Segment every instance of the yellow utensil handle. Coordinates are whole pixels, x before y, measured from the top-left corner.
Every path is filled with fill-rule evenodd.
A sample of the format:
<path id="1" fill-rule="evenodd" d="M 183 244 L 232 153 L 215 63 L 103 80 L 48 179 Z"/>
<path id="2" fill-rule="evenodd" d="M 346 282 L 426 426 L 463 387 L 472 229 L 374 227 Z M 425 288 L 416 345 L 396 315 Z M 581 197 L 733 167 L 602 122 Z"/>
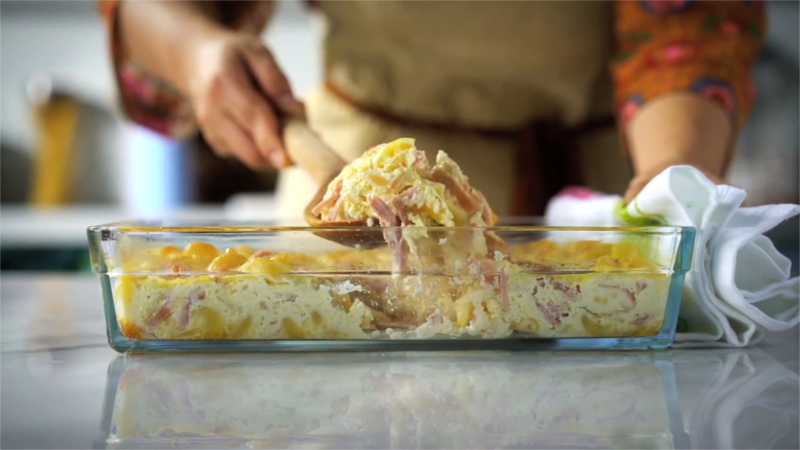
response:
<path id="1" fill-rule="evenodd" d="M 293 162 L 307 171 L 317 183 L 321 185 L 327 183 L 333 178 L 340 173 L 347 163 L 336 153 L 321 141 L 319 137 L 308 126 L 304 120 L 296 118 L 286 118 L 283 122 L 283 140 L 288 155 Z"/>

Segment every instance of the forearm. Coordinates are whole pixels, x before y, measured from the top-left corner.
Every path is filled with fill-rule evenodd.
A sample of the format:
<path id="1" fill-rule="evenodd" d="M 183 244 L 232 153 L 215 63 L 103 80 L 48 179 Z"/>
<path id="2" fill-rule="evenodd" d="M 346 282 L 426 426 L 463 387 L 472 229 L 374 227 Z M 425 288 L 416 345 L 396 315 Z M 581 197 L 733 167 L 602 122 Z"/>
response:
<path id="1" fill-rule="evenodd" d="M 186 82 L 189 65 L 187 60 L 199 43 L 220 35 L 226 32 L 225 28 L 213 19 L 210 8 L 211 3 L 199 1 L 128 1 L 120 3 L 118 13 L 118 31 L 121 44 L 129 60 L 141 66 L 147 73 L 162 79 L 184 93 L 187 89 Z"/>
<path id="2" fill-rule="evenodd" d="M 625 131 L 631 157 L 637 175 L 647 174 L 660 171 L 672 165 L 685 164 L 694 166 L 710 175 L 722 178 L 726 168 L 733 139 L 733 126 L 730 117 L 719 104 L 691 93 L 680 92 L 660 97 L 646 104 L 632 119 L 628 124 Z"/>
<path id="3" fill-rule="evenodd" d="M 750 69 L 764 40 L 766 23 L 762 2 L 728 1 L 667 2 L 651 1 L 615 1 L 615 54 L 611 67 L 614 80 L 617 113 L 627 148 L 636 172 L 625 196 L 629 201 L 655 176 L 672 165 L 690 165 L 699 169 L 713 182 L 721 182 L 730 159 L 736 132 L 741 129 L 754 98 Z"/>

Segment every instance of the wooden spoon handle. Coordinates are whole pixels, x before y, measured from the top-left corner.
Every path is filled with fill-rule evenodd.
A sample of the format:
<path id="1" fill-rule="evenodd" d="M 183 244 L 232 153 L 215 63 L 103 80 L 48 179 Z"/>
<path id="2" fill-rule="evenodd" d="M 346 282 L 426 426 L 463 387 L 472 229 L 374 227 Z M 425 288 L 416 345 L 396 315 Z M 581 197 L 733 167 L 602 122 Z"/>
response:
<path id="1" fill-rule="evenodd" d="M 320 139 L 308 126 L 304 120 L 290 117 L 283 120 L 283 138 L 285 147 L 289 156 L 293 162 L 307 171 L 318 184 L 325 185 L 341 172 L 347 163 L 340 156 L 323 143 Z"/>

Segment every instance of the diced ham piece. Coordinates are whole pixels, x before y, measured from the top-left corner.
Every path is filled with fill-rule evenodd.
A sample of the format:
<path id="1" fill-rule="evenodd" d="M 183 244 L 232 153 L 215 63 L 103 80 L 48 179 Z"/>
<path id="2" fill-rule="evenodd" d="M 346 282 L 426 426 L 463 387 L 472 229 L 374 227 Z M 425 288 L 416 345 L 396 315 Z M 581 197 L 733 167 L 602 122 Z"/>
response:
<path id="1" fill-rule="evenodd" d="M 330 196 L 324 199 L 313 208 L 312 212 L 315 216 L 319 216 L 324 208 L 329 207 L 333 207 L 340 198 L 343 182 L 340 180 L 338 184 L 335 187 Z"/>
<path id="2" fill-rule="evenodd" d="M 494 279 L 497 269 L 495 261 L 490 259 L 477 260 L 474 256 L 470 256 L 466 261 L 471 273 L 482 277 L 483 281 L 489 283 Z"/>
<path id="3" fill-rule="evenodd" d="M 648 322 L 651 318 L 651 315 L 647 313 L 643 313 L 645 314 L 636 314 L 633 323 L 634 325 L 639 326 L 643 325 Z"/>
<path id="4" fill-rule="evenodd" d="M 154 314 L 145 321 L 146 325 L 151 327 L 156 326 L 162 323 L 170 317 L 173 313 L 171 309 L 165 305 L 164 305 Z"/>
<path id="5" fill-rule="evenodd" d="M 633 307 L 635 307 L 637 302 L 636 298 L 636 294 L 646 287 L 645 283 L 640 284 L 640 282 L 637 282 L 636 287 L 637 290 L 627 289 L 623 288 L 619 285 L 614 285 L 603 283 L 599 284 L 599 287 L 609 289 L 613 289 L 622 291 L 630 301 Z"/>
<path id="6" fill-rule="evenodd" d="M 553 326 L 555 326 L 561 323 L 561 318 L 568 316 L 568 313 L 564 312 L 551 300 L 549 300 L 545 303 L 538 298 L 534 298 L 535 303 L 537 307 L 542 313 L 545 319 Z"/>
<path id="7" fill-rule="evenodd" d="M 412 165 L 415 167 L 421 167 L 425 165 L 424 163 L 427 161 L 427 158 L 424 151 L 417 151 L 416 156 L 415 154 L 415 159 Z"/>
<path id="8" fill-rule="evenodd" d="M 481 213 L 483 221 L 488 225 L 491 225 L 493 221 L 492 212 L 488 205 L 488 202 L 486 202 L 485 197 L 481 194 L 477 194 L 482 202 L 482 209 Z"/>
<path id="9" fill-rule="evenodd" d="M 469 256 L 466 261 L 466 264 L 468 268 L 470 273 L 477 276 L 483 276 L 483 268 L 480 262 L 473 256 Z"/>
<path id="10" fill-rule="evenodd" d="M 506 243 L 501 239 L 493 232 L 486 232 L 485 235 L 488 253 L 493 255 L 495 251 L 500 251 L 506 247 Z"/>
<path id="11" fill-rule="evenodd" d="M 451 175 L 440 169 L 436 168 L 430 174 L 429 179 L 432 181 L 443 184 L 447 190 L 451 192 L 459 203 L 466 211 L 470 215 L 476 211 L 477 207 L 473 198 Z"/>
<path id="12" fill-rule="evenodd" d="M 344 197 L 340 196 L 334 205 L 329 211 L 326 220 L 329 221 L 335 221 L 339 214 L 339 212 L 344 201 Z"/>
<path id="13" fill-rule="evenodd" d="M 632 290 L 624 289 L 623 291 L 626 295 L 634 307 L 636 306 L 636 298 L 635 294 Z"/>
<path id="14" fill-rule="evenodd" d="M 363 279 L 359 280 L 359 284 L 366 285 L 368 288 L 376 293 L 384 293 L 388 292 L 390 281 L 385 278 L 382 277 L 378 278 L 371 278 Z"/>
<path id="15" fill-rule="evenodd" d="M 408 199 L 413 201 L 417 196 L 421 194 L 421 189 L 419 185 L 415 185 L 407 189 L 401 193 L 401 196 Z"/>
<path id="16" fill-rule="evenodd" d="M 370 204 L 378 217 L 381 226 L 386 227 L 395 227 L 399 225 L 396 217 L 389 207 L 384 201 L 377 197 L 373 197 L 370 201 Z"/>
<path id="17" fill-rule="evenodd" d="M 185 301 L 181 310 L 181 314 L 179 322 L 179 328 L 184 329 L 188 326 L 191 316 L 191 310 L 194 303 L 206 299 L 206 293 L 201 288 L 190 293 Z"/>
<path id="18" fill-rule="evenodd" d="M 398 218 L 401 225 L 404 226 L 408 225 L 410 222 L 407 214 L 405 209 L 405 205 L 400 197 L 395 197 L 392 201 L 392 206 L 395 212 L 395 216 Z"/>
<path id="19" fill-rule="evenodd" d="M 398 228 L 384 231 L 384 237 L 393 253 L 393 272 L 404 272 L 408 269 L 406 255 L 408 248 L 402 237 L 402 230 Z M 371 205 L 379 219 L 381 226 L 386 227 L 398 227 L 399 223 L 397 216 L 391 210 L 387 204 L 379 198 L 373 197 L 370 202 Z"/>
<path id="20" fill-rule="evenodd" d="M 577 299 L 579 291 L 574 288 L 564 284 L 557 280 L 553 278 L 550 279 L 553 288 L 562 292 L 566 295 L 571 299 Z"/>
<path id="21" fill-rule="evenodd" d="M 470 256 L 466 262 L 471 274 L 481 277 L 484 282 L 492 284 L 498 288 L 500 297 L 501 305 L 504 310 L 510 306 L 508 295 L 508 276 L 503 273 L 499 273 L 497 263 L 493 260 L 488 259 L 478 260 L 474 256 Z"/>
<path id="22" fill-rule="evenodd" d="M 402 236 L 396 236 L 394 245 L 390 242 L 390 247 L 393 251 L 393 260 L 392 267 L 393 273 L 404 273 L 408 271 L 408 267 L 407 254 L 409 249 L 407 243 L 402 238 Z M 400 233 L 399 231 L 393 234 Z M 388 238 L 386 242 L 389 242 Z"/>
<path id="23" fill-rule="evenodd" d="M 500 295 L 501 301 L 501 305 L 504 310 L 508 310 L 510 306 L 508 295 L 508 278 L 506 274 L 501 274 L 495 278 L 499 286 Z"/>

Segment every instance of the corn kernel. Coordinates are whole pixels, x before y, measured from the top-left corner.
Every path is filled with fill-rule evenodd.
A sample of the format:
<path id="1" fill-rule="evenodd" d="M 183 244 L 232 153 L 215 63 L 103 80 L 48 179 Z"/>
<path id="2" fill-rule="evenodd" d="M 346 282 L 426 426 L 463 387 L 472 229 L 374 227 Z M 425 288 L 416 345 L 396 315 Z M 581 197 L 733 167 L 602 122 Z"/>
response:
<path id="1" fill-rule="evenodd" d="M 218 249 L 214 246 L 210 244 L 201 242 L 192 242 L 185 247 L 184 254 L 193 258 L 210 261 L 217 257 L 219 253 Z"/>
<path id="2" fill-rule="evenodd" d="M 170 245 L 164 246 L 159 248 L 156 253 L 157 256 L 165 258 L 172 259 L 182 254 L 182 250 L 180 248 Z"/>
<path id="3" fill-rule="evenodd" d="M 199 319 L 197 327 L 204 331 L 204 338 L 212 340 L 217 339 L 222 339 L 226 338 L 225 321 L 219 312 L 209 307 L 201 306 L 192 314 Z"/>
<path id="4" fill-rule="evenodd" d="M 258 258 L 252 259 L 247 262 L 241 267 L 241 271 L 249 273 L 269 275 L 280 275 L 291 271 L 291 267 L 287 265 L 277 261 L 273 258 L 263 257 L 265 258 Z"/>
<path id="5" fill-rule="evenodd" d="M 143 336 L 143 330 L 138 325 L 121 320 L 120 322 L 120 326 L 122 334 L 128 339 L 141 340 Z"/>
<path id="6" fill-rule="evenodd" d="M 334 306 L 344 310 L 344 311 L 349 312 L 353 304 L 349 293 L 341 295 L 335 293 L 332 303 Z"/>
<path id="7" fill-rule="evenodd" d="M 471 301 L 465 300 L 460 301 L 455 304 L 457 324 L 462 327 L 467 325 L 470 321 L 474 312 L 474 306 Z"/>
<path id="8" fill-rule="evenodd" d="M 238 247 L 228 248 L 225 253 L 230 252 L 234 252 L 239 254 L 247 258 L 249 258 L 255 251 L 254 249 L 248 246 L 236 246 Z"/>
<path id="9" fill-rule="evenodd" d="M 118 280 L 118 283 L 116 289 L 115 297 L 120 300 L 123 304 L 127 305 L 131 305 L 133 303 L 135 277 L 131 275 L 121 275 Z"/>
<path id="10" fill-rule="evenodd" d="M 302 254 L 287 253 L 283 252 L 278 254 L 271 257 L 270 259 L 276 263 L 288 266 L 293 267 L 309 262 L 311 258 L 306 255 Z"/>
<path id="11" fill-rule="evenodd" d="M 230 335 L 230 338 L 235 339 L 243 339 L 247 334 L 252 324 L 252 317 L 248 317 L 239 324 L 234 328 Z"/>
<path id="12" fill-rule="evenodd" d="M 231 271 L 241 266 L 247 262 L 247 258 L 235 252 L 227 252 L 215 258 L 208 267 L 208 271 L 215 272 Z"/>
<path id="13" fill-rule="evenodd" d="M 286 338 L 291 339 L 306 339 L 306 334 L 301 327 L 292 319 L 287 317 L 283 319 L 282 324 L 283 331 Z"/>

